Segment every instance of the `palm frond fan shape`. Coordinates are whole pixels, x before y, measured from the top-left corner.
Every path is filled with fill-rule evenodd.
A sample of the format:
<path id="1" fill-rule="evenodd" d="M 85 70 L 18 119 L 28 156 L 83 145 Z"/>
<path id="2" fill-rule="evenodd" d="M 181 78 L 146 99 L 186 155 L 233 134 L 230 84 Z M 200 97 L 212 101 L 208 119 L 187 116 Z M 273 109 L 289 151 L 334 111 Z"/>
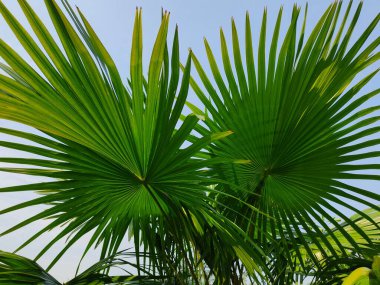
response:
<path id="1" fill-rule="evenodd" d="M 124 84 L 114 62 L 83 15 L 75 13 L 67 1 L 63 1 L 73 23 L 69 20 L 56 2 L 51 0 L 44 1 L 59 38 L 60 46 L 56 41 L 27 1 L 19 0 L 19 4 L 30 24 L 39 43 L 25 30 L 1 1 L 0 10 L 5 20 L 38 68 L 37 71 L 3 40 L 0 41 L 0 57 L 5 61 L 0 65 L 7 75 L 0 75 L 0 118 L 25 124 L 38 130 L 42 135 L 0 127 L 1 133 L 28 140 L 34 144 L 0 141 L 1 146 L 37 155 L 42 158 L 0 158 L 0 162 L 20 164 L 20 168 L 2 167 L 1 171 L 40 176 L 56 179 L 55 181 L 1 188 L 0 192 L 11 192 L 38 191 L 41 197 L 1 210 L 1 214 L 41 204 L 52 206 L 1 233 L 8 234 L 40 219 L 50 219 L 50 223 L 35 234 L 17 249 L 22 249 L 46 232 L 64 225 L 59 234 L 45 246 L 37 256 L 36 261 L 59 240 L 68 237 L 66 245 L 47 268 L 49 270 L 73 244 L 86 234 L 92 233 L 84 253 L 92 247 L 102 245 L 101 259 L 117 252 L 129 230 L 134 239 L 137 264 L 140 260 L 139 251 L 150 251 L 152 258 L 148 261 L 154 267 L 160 267 L 165 258 L 157 259 L 162 244 L 178 248 L 175 252 L 187 262 L 188 268 L 195 264 L 191 242 L 194 236 L 200 235 L 204 224 L 211 226 L 229 241 L 231 249 L 246 252 L 241 248 L 246 247 L 252 257 L 261 254 L 259 247 L 245 245 L 240 242 L 244 232 L 213 209 L 207 194 L 213 191 L 205 186 L 216 183 L 204 174 L 204 168 L 213 161 L 197 158 L 196 154 L 207 145 L 230 134 L 228 130 L 199 137 L 196 141 L 184 145 L 199 120 L 195 115 L 189 115 L 181 122 L 180 117 L 188 95 L 191 59 L 189 55 L 182 77 L 180 71 L 178 32 L 175 31 L 170 58 L 166 41 L 168 31 L 169 13 L 164 13 L 150 59 L 147 75 L 143 72 L 141 9 L 136 11 L 132 41 L 129 84 Z M 246 258 L 247 263 L 253 262 L 251 258 Z"/>
<path id="2" fill-rule="evenodd" d="M 267 11 L 264 11 L 256 52 L 248 13 L 244 34 L 245 42 L 241 44 L 235 24 L 232 20 L 232 54 L 222 29 L 220 35 L 222 66 L 218 64 L 211 47 L 205 39 L 206 52 L 212 77 L 191 50 L 180 75 L 179 37 L 176 29 L 171 47 L 166 46 L 170 15 L 165 12 L 151 53 L 147 72 L 143 71 L 141 9 L 136 11 L 130 58 L 130 76 L 124 81 L 111 57 L 84 16 L 73 10 L 66 0 L 62 1 L 68 16 L 54 0 L 44 0 L 59 40 L 55 39 L 26 0 L 17 0 L 35 35 L 30 34 L 0 1 L 0 12 L 34 63 L 36 70 L 4 41 L 0 39 L 0 66 L 6 74 L 0 74 L 0 118 L 20 123 L 36 129 L 38 133 L 0 127 L 1 133 L 20 138 L 25 142 L 0 141 L 0 146 L 25 152 L 39 157 L 0 157 L 0 162 L 17 164 L 21 167 L 1 167 L 1 171 L 48 177 L 54 181 L 1 188 L 0 193 L 36 191 L 41 195 L 34 199 L 0 211 L 0 215 L 38 205 L 51 206 L 2 233 L 8 234 L 41 219 L 49 219 L 49 223 L 21 245 L 18 251 L 33 242 L 46 232 L 62 226 L 61 232 L 38 252 L 35 262 L 60 240 L 68 238 L 65 246 L 49 265 L 47 272 L 75 242 L 90 233 L 90 238 L 84 254 L 94 246 L 101 246 L 101 260 L 117 253 L 129 231 L 135 243 L 136 268 L 153 268 L 153 275 L 171 275 L 184 284 L 190 281 L 200 285 L 199 270 L 222 284 L 243 282 L 244 273 L 256 281 L 261 277 L 274 284 L 291 283 L 295 272 L 309 271 L 310 262 L 319 268 L 321 257 L 346 258 L 351 252 L 362 253 L 379 245 L 372 235 L 380 229 L 377 217 L 369 213 L 379 212 L 380 193 L 354 185 L 350 180 L 379 180 L 380 164 L 372 162 L 380 155 L 378 104 L 368 107 L 380 91 L 363 92 L 365 85 L 378 73 L 373 68 L 379 58 L 380 37 L 374 36 L 380 17 L 376 16 L 356 40 L 352 38 L 363 4 L 359 3 L 352 13 L 353 1 L 349 2 L 344 12 L 343 1 L 331 4 L 307 37 L 306 32 L 306 14 L 300 28 L 300 8 L 294 6 L 290 23 L 281 41 L 282 12 L 280 8 L 273 33 L 267 31 Z M 186 100 L 190 84 L 205 108 L 204 112 Z M 191 65 L 195 66 L 200 82 L 190 76 Z M 186 117 L 182 114 L 186 103 L 194 113 Z M 8 261 L 20 257 L 4 254 Z M 351 221 L 349 211 L 358 215 Z M 358 203 L 372 210 L 361 210 Z"/>
<path id="3" fill-rule="evenodd" d="M 373 240 L 360 226 L 349 219 L 352 211 L 379 230 L 379 223 L 357 205 L 379 211 L 380 191 L 371 191 L 354 185 L 351 181 L 379 181 L 378 171 L 380 164 L 372 162 L 379 156 L 379 105 L 367 107 L 379 93 L 380 88 L 368 93 L 360 92 L 379 70 L 373 68 L 380 56 L 379 50 L 380 38 L 374 32 L 378 27 L 379 15 L 353 40 L 352 35 L 358 21 L 363 2 L 359 3 L 356 9 L 352 9 L 353 1 L 349 2 L 346 10 L 342 11 L 343 1 L 336 1 L 330 6 L 312 29 L 309 36 L 305 35 L 306 16 L 299 32 L 300 8 L 294 6 L 291 21 L 285 32 L 282 22 L 283 8 L 279 11 L 273 32 L 267 30 L 267 12 L 264 10 L 259 38 L 253 37 L 248 12 L 245 24 L 244 42 L 240 40 L 234 20 L 232 20 L 232 42 L 229 46 L 222 28 L 220 32 L 220 52 L 223 61 L 219 64 L 211 46 L 205 38 L 205 46 L 210 72 L 201 64 L 194 53 L 192 57 L 199 81 L 192 78 L 191 85 L 207 111 L 190 104 L 190 108 L 205 120 L 196 129 L 201 134 L 229 129 L 233 134 L 207 147 L 203 153 L 205 157 L 227 158 L 238 163 L 221 164 L 210 167 L 210 175 L 237 185 L 233 187 L 229 184 L 220 183 L 215 187 L 220 191 L 239 196 L 243 200 L 259 210 L 254 212 L 250 211 L 245 204 L 232 201 L 225 195 L 215 195 L 215 200 L 228 207 L 218 209 L 244 229 L 255 242 L 261 245 L 268 255 L 279 250 L 293 269 L 300 267 L 306 268 L 302 258 L 304 249 L 309 258 L 318 266 L 318 258 L 314 253 L 316 248 L 322 257 L 344 255 L 352 250 L 360 252 L 361 244 L 373 245 Z M 240 218 L 235 212 L 243 213 L 248 220 Z M 284 34 L 283 40 L 279 41 L 281 29 Z M 302 250 L 296 244 L 303 244 Z"/>

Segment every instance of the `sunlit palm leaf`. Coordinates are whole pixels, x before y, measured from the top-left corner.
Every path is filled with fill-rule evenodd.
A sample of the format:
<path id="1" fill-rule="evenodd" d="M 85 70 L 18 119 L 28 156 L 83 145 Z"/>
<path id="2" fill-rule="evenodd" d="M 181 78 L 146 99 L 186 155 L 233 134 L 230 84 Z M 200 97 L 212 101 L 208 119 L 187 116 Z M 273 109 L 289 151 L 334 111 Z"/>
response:
<path id="1" fill-rule="evenodd" d="M 315 265 L 304 245 L 299 241 L 299 245 L 289 242 L 289 247 L 292 252 L 292 260 L 291 264 L 285 257 L 284 248 L 280 246 L 274 247 L 270 255 L 270 265 L 272 276 L 277 276 L 278 280 L 283 279 L 287 279 L 293 281 L 310 276 L 315 276 L 323 284 L 327 284 L 327 280 L 341 280 L 343 273 L 347 273 L 358 267 L 368 265 L 373 256 L 377 254 L 380 250 L 380 230 L 378 226 L 380 217 L 380 212 L 372 209 L 367 209 L 362 212 L 367 214 L 375 223 L 360 215 L 354 215 L 350 217 L 350 220 L 363 230 L 366 235 L 371 239 L 370 245 L 367 240 L 362 237 L 357 235 L 356 231 L 352 231 L 352 226 L 345 222 L 339 223 L 339 227 L 333 227 L 328 233 L 324 232 L 325 238 L 330 242 L 337 254 L 333 256 L 326 250 L 328 255 L 324 256 L 317 245 L 312 240 L 305 235 L 305 240 L 309 241 L 308 247 L 311 249 L 319 264 Z M 350 244 L 340 230 L 342 228 L 353 237 L 360 247 L 359 251 Z M 297 251 L 301 255 L 303 267 L 297 257 Z M 319 243 L 322 243 L 323 239 L 314 233 Z M 340 247 L 344 248 L 346 252 L 340 252 Z M 339 241 L 339 245 L 336 244 L 335 240 Z"/>
<path id="2" fill-rule="evenodd" d="M 323 265 L 323 267 L 316 274 L 313 280 L 312 285 L 320 285 L 324 284 L 328 285 L 353 284 L 366 284 L 375 285 L 379 284 L 380 280 L 374 272 L 375 269 L 379 270 L 379 266 L 377 262 L 373 261 L 372 258 L 365 258 L 361 256 L 354 256 L 343 258 L 334 259 L 332 258 L 328 258 Z M 358 282 L 359 283 L 354 282 L 355 279 L 360 279 L 363 278 L 362 282 L 364 283 Z M 379 256 L 375 256 L 373 260 L 379 260 Z M 343 284 L 343 281 L 348 282 Z M 346 279 L 349 277 L 348 281 Z"/>
<path id="3" fill-rule="evenodd" d="M 379 229 L 378 223 L 351 203 L 360 203 L 378 211 L 379 193 L 353 186 L 349 180 L 379 180 L 378 174 L 370 174 L 370 170 L 380 170 L 380 164 L 368 163 L 363 159 L 379 157 L 379 140 L 376 136 L 379 132 L 377 112 L 380 106 L 364 107 L 366 103 L 380 92 L 379 88 L 367 94 L 359 92 L 378 71 L 369 72 L 360 81 L 353 83 L 355 77 L 378 60 L 380 55 L 376 50 L 380 43 L 380 36 L 365 44 L 378 24 L 380 16 L 376 17 L 353 44 L 349 46 L 351 36 L 358 19 L 362 4 L 358 5 L 353 17 L 349 19 L 351 1 L 340 25 L 338 20 L 343 2 L 335 2 L 326 10 L 307 39 L 304 35 L 305 23 L 300 35 L 297 31 L 300 8 L 294 7 L 291 22 L 281 43 L 278 39 L 281 25 L 282 8 L 279 12 L 270 47 L 267 48 L 266 10 L 263 15 L 256 61 L 254 56 L 250 21 L 247 13 L 245 36 L 245 66 L 243 62 L 237 30 L 232 20 L 232 43 L 233 57 L 228 54 L 228 46 L 222 29 L 220 35 L 224 74 L 222 74 L 210 47 L 205 39 L 205 47 L 215 84 L 211 81 L 196 57 L 192 55 L 193 61 L 205 90 L 192 80 L 192 87 L 207 109 L 207 113 L 202 113 L 197 107 L 192 110 L 204 119 L 205 126 L 196 128 L 200 134 L 206 134 L 208 130 L 215 131 L 231 129 L 235 134 L 212 145 L 208 150 L 209 157 L 226 157 L 242 163 L 218 165 L 211 170 L 215 176 L 238 185 L 251 193 L 241 191 L 241 197 L 267 215 L 249 211 L 245 205 L 228 202 L 225 196 L 217 198 L 221 202 L 251 217 L 251 224 L 227 209 L 223 212 L 237 222 L 260 244 L 269 251 L 275 244 L 284 249 L 283 253 L 290 263 L 293 258 L 290 249 L 292 244 L 303 244 L 308 255 L 318 266 L 318 261 L 309 245 L 313 243 L 324 256 L 345 254 L 348 243 L 352 249 L 359 250 L 364 241 L 368 245 L 373 244 L 372 237 L 345 215 L 346 209 L 355 212 L 375 228 Z M 237 189 L 221 184 L 216 189 L 235 194 Z M 297 251 L 296 256 L 302 266 L 302 253 Z M 332 234 L 332 225 L 336 231 L 328 239 L 323 232 Z M 345 227 L 336 221 L 337 217 L 346 223 Z M 335 236 L 338 231 L 341 235 L 339 239 Z M 345 230 L 350 226 L 350 234 Z"/>
<path id="4" fill-rule="evenodd" d="M 378 225 L 380 225 L 380 211 L 372 209 L 367 209 L 362 212 L 367 215 L 371 219 L 368 219 L 359 214 L 355 215 L 349 218 L 356 226 L 363 230 L 366 236 L 368 236 L 371 242 L 369 244 L 368 240 L 363 238 L 363 236 L 359 235 L 352 225 L 347 223 L 348 222 L 341 223 L 339 227 L 333 227 L 332 232 L 346 250 L 357 253 L 365 256 L 370 257 L 376 254 L 380 251 L 380 229 Z M 342 234 L 342 233 L 339 229 L 342 227 L 360 246 L 360 250 L 358 251 L 352 246 Z M 330 233 L 325 236 L 334 244 L 333 238 L 332 238 Z M 337 247 L 336 250 L 340 250 Z"/>
<path id="5" fill-rule="evenodd" d="M 209 133 L 188 144 L 184 144 L 199 120 L 193 115 L 187 116 L 181 124 L 180 117 L 188 93 L 191 61 L 189 56 L 181 81 L 179 74 L 179 51 L 177 30 L 174 37 L 171 60 L 166 43 L 169 15 L 165 13 L 152 51 L 146 81 L 143 73 L 142 50 L 142 31 L 141 10 L 136 11 L 132 43 L 130 73 L 130 88 L 125 87 L 115 64 L 87 21 L 80 13 L 82 23 L 65 0 L 64 2 L 80 33 L 78 34 L 57 4 L 51 0 L 44 1 L 62 45 L 62 50 L 28 3 L 24 0 L 18 1 L 39 41 L 35 41 L 0 1 L 0 10 L 4 18 L 39 69 L 35 70 L 1 39 L 0 44 L 0 55 L 6 63 L 2 68 L 10 76 L 0 75 L 0 117 L 30 126 L 40 131 L 40 135 L 1 127 L 2 133 L 28 140 L 34 145 L 4 141 L 0 141 L 0 146 L 19 150 L 40 156 L 42 158 L 0 158 L 1 162 L 25 165 L 24 168 L 2 167 L 3 171 L 54 178 L 53 182 L 48 182 L 2 188 L 0 192 L 38 191 L 42 196 L 35 199 L 0 211 L 1 214 L 40 204 L 47 204 L 51 207 L 5 231 L 3 236 L 40 219 L 53 219 L 50 223 L 25 242 L 19 249 L 25 247 L 44 233 L 61 225 L 65 225 L 59 234 L 45 246 L 35 259 L 37 260 L 58 241 L 69 235 L 68 243 L 52 262 L 48 269 L 56 263 L 72 244 L 88 233 L 93 232 L 85 252 L 93 246 L 102 245 L 102 258 L 117 252 L 129 228 L 134 237 L 137 264 L 140 262 L 139 253 L 140 246 L 157 254 L 157 240 L 170 239 L 177 247 L 177 252 L 190 268 L 196 265 L 192 251 L 192 238 L 199 235 L 199 229 L 195 225 L 211 225 L 243 258 L 244 262 L 255 267 L 253 257 L 263 255 L 257 246 L 239 242 L 245 234 L 239 228 L 212 209 L 208 193 L 214 190 L 205 187 L 216 182 L 204 174 L 204 168 L 213 161 L 195 158 L 200 149 L 215 141 L 231 134 L 227 129 L 222 132 Z M 154 253 L 150 262 L 152 266 L 161 267 Z"/>
<path id="6" fill-rule="evenodd" d="M 328 257 L 320 260 L 321 266 L 320 270 L 315 272 L 315 284 L 341 284 L 343 278 L 344 278 L 356 268 L 365 267 L 371 268 L 373 257 L 379 254 L 380 250 L 380 229 L 363 217 L 359 215 L 353 215 L 350 219 L 365 232 L 367 236 L 371 239 L 372 243 L 370 244 L 360 236 L 357 235 L 356 231 L 353 231 L 352 227 L 346 223 L 342 223 L 341 225 L 349 235 L 350 233 L 361 247 L 359 252 L 353 248 L 336 228 L 333 228 L 332 231 L 348 252 L 350 256 L 337 258 L 333 257 Z M 365 213 L 374 220 L 378 226 L 380 223 L 380 212 L 372 209 L 367 209 L 363 212 Z M 316 250 L 315 254 L 321 257 L 320 253 Z M 326 238 L 331 239 L 328 234 Z"/>

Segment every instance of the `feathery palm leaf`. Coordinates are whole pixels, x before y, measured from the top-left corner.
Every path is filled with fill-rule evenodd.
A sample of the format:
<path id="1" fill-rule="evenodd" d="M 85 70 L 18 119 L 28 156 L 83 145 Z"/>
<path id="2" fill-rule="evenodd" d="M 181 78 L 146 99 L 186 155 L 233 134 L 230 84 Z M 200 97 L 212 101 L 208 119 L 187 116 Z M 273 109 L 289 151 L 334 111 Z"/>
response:
<path id="1" fill-rule="evenodd" d="M 245 205 L 231 201 L 225 196 L 214 197 L 223 205 L 227 205 L 250 217 L 250 222 L 241 219 L 229 209 L 219 208 L 222 212 L 241 226 L 259 244 L 269 253 L 275 245 L 280 247 L 289 264 L 299 264 L 306 269 L 301 251 L 296 248 L 296 263 L 291 252 L 292 244 L 302 244 L 310 259 L 318 266 L 318 261 L 310 244 L 314 244 L 323 256 L 346 254 L 348 244 L 350 249 L 359 250 L 362 244 L 371 245 L 375 243 L 364 229 L 346 216 L 344 209 L 351 210 L 378 230 L 380 225 L 367 213 L 352 205 L 353 202 L 368 206 L 379 212 L 380 194 L 353 185 L 349 180 L 379 180 L 379 176 L 367 172 L 380 169 L 380 164 L 368 163 L 364 159 L 379 157 L 379 129 L 377 112 L 380 106 L 361 107 L 379 93 L 380 88 L 364 95 L 359 92 L 378 71 L 373 71 L 357 82 L 353 83 L 357 75 L 376 62 L 380 56 L 376 51 L 380 43 L 380 36 L 366 44 L 380 19 L 379 14 L 350 47 L 349 43 L 360 13 L 362 2 L 358 6 L 352 18 L 348 22 L 352 1 L 348 6 L 340 25 L 338 19 L 341 14 L 342 1 L 331 4 L 314 28 L 309 37 L 305 37 L 305 21 L 300 35 L 297 31 L 300 9 L 294 6 L 291 22 L 281 43 L 279 39 L 282 14 L 282 8 L 278 15 L 270 46 L 266 49 L 267 35 L 267 14 L 264 10 L 256 60 L 254 59 L 253 44 L 250 21 L 247 13 L 245 35 L 245 66 L 243 63 L 237 30 L 232 19 L 232 45 L 234 65 L 230 61 L 227 42 L 221 29 L 220 41 L 224 75 L 218 65 L 211 48 L 205 39 L 205 46 L 215 86 L 194 54 L 192 58 L 204 88 L 191 79 L 192 86 L 208 112 L 204 113 L 197 108 L 192 108 L 205 122 L 196 128 L 200 134 L 228 129 L 234 131 L 232 135 L 208 147 L 207 157 L 221 157 L 242 162 L 238 164 L 213 165 L 211 172 L 216 177 L 235 183 L 245 190 L 238 194 L 260 211 L 250 212 Z M 235 194 L 240 191 L 222 183 L 216 187 L 221 191 Z M 336 221 L 337 216 L 347 224 L 343 225 Z M 350 226 L 350 234 L 345 230 Z M 335 225 L 334 233 L 330 228 Z"/>

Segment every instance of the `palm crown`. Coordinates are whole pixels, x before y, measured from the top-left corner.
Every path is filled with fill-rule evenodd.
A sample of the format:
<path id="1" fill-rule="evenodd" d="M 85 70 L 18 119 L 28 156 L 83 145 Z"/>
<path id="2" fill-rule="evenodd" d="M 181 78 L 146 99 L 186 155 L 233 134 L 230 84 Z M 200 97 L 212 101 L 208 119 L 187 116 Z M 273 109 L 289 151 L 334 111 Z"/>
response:
<path id="1" fill-rule="evenodd" d="M 348 44 L 362 8 L 361 2 L 345 30 L 352 6 L 350 2 L 341 21 L 342 2 L 335 2 L 327 9 L 309 36 L 305 37 L 306 14 L 301 33 L 297 32 L 300 9 L 295 7 L 283 41 L 279 41 L 282 13 L 281 8 L 267 49 L 267 14 L 264 10 L 256 58 L 252 43 L 253 39 L 248 13 L 246 19 L 244 48 L 241 47 L 236 26 L 232 20 L 232 57 L 222 29 L 220 35 L 223 74 L 207 41 L 205 47 L 213 80 L 208 77 L 206 69 L 191 51 L 180 75 L 178 30 L 176 28 L 170 55 L 167 40 L 169 14 L 165 12 L 151 55 L 147 74 L 143 72 L 141 9 L 136 11 L 132 42 L 130 76 L 126 85 L 114 62 L 84 16 L 74 12 L 67 1 L 63 3 L 76 29 L 54 0 L 44 0 L 60 41 L 59 45 L 27 2 L 18 0 L 39 42 L 35 41 L 0 1 L 1 13 L 38 68 L 34 69 L 1 39 L 0 56 L 6 61 L 0 65 L 7 75 L 0 75 L 0 117 L 33 127 L 44 134 L 40 135 L 1 127 L 0 132 L 31 141 L 34 145 L 3 141 L 0 145 L 38 155 L 44 158 L 0 158 L 0 162 L 21 164 L 21 168 L 2 167 L 4 171 L 55 178 L 55 181 L 2 188 L 1 192 L 38 191 L 42 196 L 0 211 L 0 215 L 42 203 L 51 207 L 3 232 L 8 234 L 37 220 L 50 218 L 51 222 L 18 248 L 23 248 L 49 230 L 65 224 L 63 230 L 37 254 L 36 261 L 58 241 L 69 235 L 67 244 L 51 263 L 50 269 L 71 246 L 87 233 L 92 233 L 84 254 L 93 246 L 102 245 L 101 259 L 116 255 L 129 229 L 134 238 L 137 274 L 149 265 L 162 278 L 174 276 L 178 282 L 191 279 L 197 284 L 210 281 L 211 273 L 219 284 L 245 282 L 240 275 L 244 272 L 255 280 L 267 276 L 270 282 L 293 282 L 295 272 L 308 272 L 310 265 L 320 267 L 320 256 L 338 258 L 370 249 L 376 252 L 380 242 L 372 234 L 380 229 L 377 220 L 379 194 L 351 185 L 349 179 L 378 180 L 378 176 L 358 171 L 380 168 L 378 164 L 369 164 L 362 160 L 379 156 L 379 151 L 365 151 L 370 147 L 378 147 L 380 139 L 369 137 L 379 133 L 376 112 L 380 106 L 361 107 L 379 93 L 379 88 L 365 95 L 360 92 L 377 70 L 352 83 L 356 76 L 378 60 L 379 37 L 367 43 L 380 18 L 376 17 L 352 46 Z M 186 101 L 190 84 L 204 106 L 206 112 Z M 371 208 L 372 214 L 353 207 L 351 200 Z M 358 215 L 351 219 L 334 205 L 354 211 Z M 190 76 L 191 61 L 200 77 L 199 83 Z M 185 104 L 194 112 L 190 116 L 182 115 Z M 357 222 L 358 218 L 366 222 L 371 231 L 364 229 Z M 281 270 L 272 263 L 282 260 L 286 270 Z"/>

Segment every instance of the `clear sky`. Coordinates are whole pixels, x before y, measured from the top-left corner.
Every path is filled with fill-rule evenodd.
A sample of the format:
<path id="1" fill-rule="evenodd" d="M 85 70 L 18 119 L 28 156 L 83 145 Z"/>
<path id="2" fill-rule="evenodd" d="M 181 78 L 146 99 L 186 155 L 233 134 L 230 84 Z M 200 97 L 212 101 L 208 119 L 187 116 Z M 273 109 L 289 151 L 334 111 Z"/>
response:
<path id="1" fill-rule="evenodd" d="M 135 8 L 143 7 L 143 19 L 145 60 L 148 61 L 151 49 L 161 18 L 161 8 L 171 12 L 169 40 L 177 23 L 179 28 L 181 59 L 185 60 L 189 48 L 193 49 L 200 61 L 207 65 L 202 38 L 206 37 L 217 56 L 217 60 L 221 62 L 219 51 L 219 27 L 223 28 L 228 39 L 230 35 L 230 18 L 234 17 L 238 30 L 242 36 L 244 32 L 244 22 L 246 10 L 250 13 L 255 38 L 257 38 L 262 13 L 265 6 L 268 10 L 268 31 L 272 31 L 279 7 L 284 4 L 283 26 L 282 35 L 290 18 L 293 3 L 305 7 L 306 1 L 280 0 L 265 1 L 261 0 L 193 0 L 189 1 L 181 0 L 139 0 L 69 0 L 70 3 L 79 7 L 88 19 L 116 62 L 124 78 L 128 77 L 131 39 Z M 83 240 L 69 251 L 64 257 L 51 271 L 54 276 L 62 281 L 72 278 L 86 241 Z M 0 238 L 0 250 L 12 251 L 46 222 L 39 222 L 13 234 Z M 374 17 L 380 12 L 379 0 L 365 0 L 363 10 L 353 38 L 357 38 Z M 327 7 L 333 1 L 325 0 L 311 0 L 309 4 L 307 31 L 311 29 Z M 38 211 L 40 209 L 29 209 L 8 215 L 0 216 L 0 232 Z M 19 184 L 41 181 L 40 178 L 9 174 L 0 172 L 0 187 Z M 0 16 L 0 37 L 13 47 L 24 57 L 28 57 Z M 14 194 L 4 194 L 0 193 L 0 209 L 34 197 L 32 193 Z M 41 248 L 41 244 L 45 244 L 56 233 L 52 232 L 19 253 L 29 257 L 35 256 Z M 43 0 L 29 1 L 50 29 L 52 29 Z M 30 31 L 29 26 L 15 0 L 2 0 L 5 4 Z M 63 242 L 41 259 L 41 264 L 46 265 L 63 245 Z M 0 157 L 26 155 L 0 147 Z M 379 87 L 380 76 L 376 76 L 363 92 L 372 90 Z M 0 126 L 9 128 L 28 129 L 15 123 L 0 120 Z M 91 252 L 83 263 L 84 267 L 96 261 L 97 256 L 96 252 Z M 0 140 L 14 140 L 14 138 L 0 134 Z M 379 186 L 369 182 L 367 187 L 373 189 Z M 195 96 L 191 94 L 190 101 L 197 102 Z M 372 38 L 379 35 L 378 29 Z M 371 104 L 380 104 L 379 99 Z M 360 2 L 354 0 L 354 5 Z M 345 5 L 349 2 L 344 0 Z"/>

